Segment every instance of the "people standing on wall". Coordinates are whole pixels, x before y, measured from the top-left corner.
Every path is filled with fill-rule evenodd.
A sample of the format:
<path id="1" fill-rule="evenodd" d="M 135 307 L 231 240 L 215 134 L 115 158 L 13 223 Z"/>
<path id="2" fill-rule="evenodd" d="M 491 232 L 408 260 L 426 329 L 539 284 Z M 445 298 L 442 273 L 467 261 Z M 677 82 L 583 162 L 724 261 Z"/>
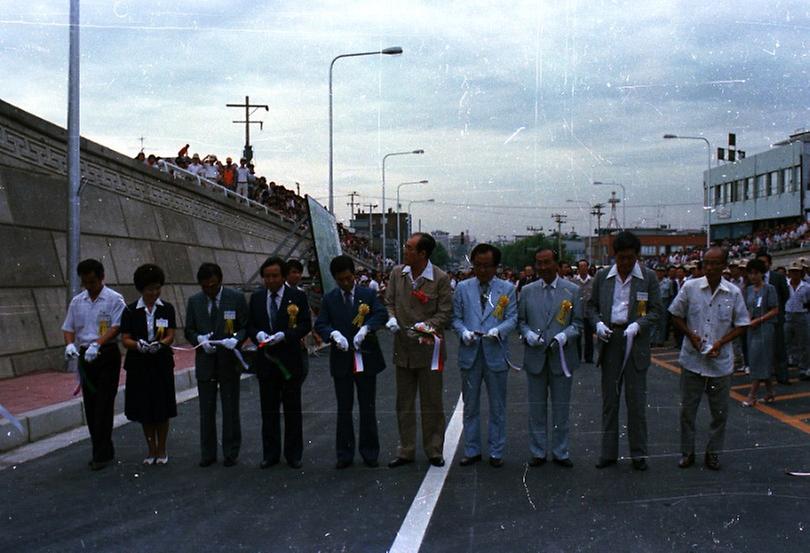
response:
<path id="1" fill-rule="evenodd" d="M 165 282 L 165 274 L 158 265 L 146 264 L 136 268 L 133 279 L 136 290 L 142 294 L 140 298 L 126 307 L 121 318 L 122 343 L 127 350 L 124 366 L 127 375 L 125 393 L 125 415 L 129 420 L 141 423 L 149 451 L 143 461 L 144 465 L 166 465 L 169 459 L 166 444 L 169 427 L 169 419 L 177 416 L 174 375 L 174 359 L 171 346 L 174 341 L 176 328 L 176 316 L 174 307 L 160 298 L 161 289 Z"/>
<path id="2" fill-rule="evenodd" d="M 284 284 L 289 275 L 287 265 L 282 258 L 274 256 L 266 259 L 260 267 L 259 272 L 265 287 L 253 293 L 250 298 L 249 335 L 258 348 L 254 363 L 255 370 L 259 384 L 262 425 L 263 458 L 259 468 L 266 469 L 278 463 L 282 453 L 282 441 L 280 427 L 280 405 L 284 410 L 284 428 L 283 453 L 288 466 L 295 469 L 301 468 L 303 453 L 302 406 L 301 391 L 307 372 L 301 347 L 301 341 L 312 329 L 310 311 L 305 292 Z"/>
<path id="3" fill-rule="evenodd" d="M 677 466 L 687 468 L 695 463 L 695 432 L 697 411 L 703 394 L 707 395 L 711 415 L 710 436 L 705 450 L 704 461 L 706 467 L 712 470 L 720 470 L 719 453 L 723 450 L 728 412 L 728 401 L 733 370 L 733 353 L 731 343 L 735 338 L 745 333 L 751 321 L 742 294 L 738 288 L 722 279 L 722 272 L 727 261 L 727 251 L 719 247 L 711 247 L 704 255 L 705 276 L 687 281 L 669 308 L 675 326 L 679 328 L 686 338 L 680 351 L 679 362 L 682 368 L 681 379 L 681 407 L 680 416 L 682 456 Z"/>
<path id="4" fill-rule="evenodd" d="M 85 415 L 92 444 L 92 458 L 89 465 L 92 470 L 101 470 L 114 460 L 115 454 L 112 436 L 115 399 L 118 387 L 121 363 L 117 340 L 121 323 L 121 316 L 126 304 L 122 296 L 104 284 L 105 272 L 102 263 L 94 259 L 86 259 L 79 263 L 76 270 L 84 290 L 73 298 L 69 304 L 66 317 L 62 326 L 66 359 L 78 359 L 78 363 Z"/>
<path id="5" fill-rule="evenodd" d="M 333 379 L 337 403 L 336 446 L 336 469 L 343 469 L 352 465 L 355 451 L 355 436 L 352 416 L 355 388 L 359 409 L 359 436 L 358 449 L 365 465 L 373 468 L 378 466 L 379 444 L 376 415 L 376 375 L 385 369 L 385 362 L 375 332 L 384 327 L 387 320 L 387 311 L 373 290 L 355 284 L 355 267 L 351 257 L 340 255 L 331 260 L 330 271 L 338 286 L 331 291 L 323 298 L 321 310 L 314 327 L 324 342 L 331 342 L 330 359 L 330 373 Z"/>
<path id="6" fill-rule="evenodd" d="M 424 452 L 433 466 L 445 465 L 443 454 L 445 423 L 443 404 L 443 382 L 442 373 L 446 352 L 443 344 L 445 327 L 450 321 L 452 314 L 452 292 L 449 276 L 430 262 L 430 257 L 435 248 L 435 239 L 428 233 L 414 233 L 406 242 L 404 248 L 404 265 L 396 266 L 391 273 L 385 295 L 385 303 L 389 317 L 386 327 L 394 334 L 394 363 L 396 367 L 396 379 L 397 395 L 396 406 L 399 434 L 399 444 L 397 455 L 387 466 L 393 468 L 414 462 L 416 446 L 416 421 L 415 402 L 418 391 L 421 411 L 421 426 Z"/>
<path id="7" fill-rule="evenodd" d="M 195 358 L 195 371 L 199 393 L 201 457 L 199 467 L 208 467 L 217 461 L 216 400 L 219 391 L 222 411 L 222 452 L 224 457 L 223 466 L 228 467 L 236 466 L 241 444 L 240 405 L 240 378 L 242 367 L 237 351 L 246 338 L 248 311 L 244 295 L 240 292 L 222 286 L 222 269 L 214 263 L 204 263 L 198 268 L 197 279 L 202 291 L 189 298 L 186 313 L 184 333 L 188 342 L 197 346 Z"/>
<path id="8" fill-rule="evenodd" d="M 658 281 L 654 271 L 641 267 L 638 261 L 641 245 L 639 238 L 629 231 L 621 231 L 613 240 L 615 263 L 608 269 L 602 269 L 594 279 L 591 307 L 596 323 L 596 332 L 602 343 L 598 363 L 602 369 L 602 439 L 601 454 L 596 467 L 601 469 L 616 464 L 618 458 L 619 418 L 621 390 L 624 383 L 627 412 L 627 432 L 633 468 L 640 471 L 647 470 L 647 373 L 651 359 L 650 345 L 651 335 L 663 313 Z"/>

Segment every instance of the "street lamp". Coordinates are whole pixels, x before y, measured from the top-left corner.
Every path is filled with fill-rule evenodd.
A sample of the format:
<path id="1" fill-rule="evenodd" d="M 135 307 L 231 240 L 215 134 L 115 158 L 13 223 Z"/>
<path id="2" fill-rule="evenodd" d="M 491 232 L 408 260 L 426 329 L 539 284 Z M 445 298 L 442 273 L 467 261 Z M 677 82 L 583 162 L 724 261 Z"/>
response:
<path id="1" fill-rule="evenodd" d="M 620 183 L 611 181 L 607 182 L 599 181 L 594 181 L 592 185 L 615 186 L 619 186 L 622 190 L 622 230 L 626 230 L 626 193 L 624 185 Z"/>
<path id="2" fill-rule="evenodd" d="M 420 149 L 416 150 L 390 153 L 389 153 L 384 156 L 382 162 L 382 199 L 381 203 L 382 207 L 382 253 L 383 265 L 386 258 L 386 218 L 387 220 L 385 197 L 385 171 L 386 159 L 391 156 L 408 155 L 416 154 L 417 155 L 424 154 L 424 150 Z"/>
<path id="3" fill-rule="evenodd" d="M 722 206 L 714 207 L 707 205 L 702 206 L 704 211 L 707 215 L 707 226 L 706 241 L 706 245 L 707 251 L 711 247 L 710 230 L 711 214 L 717 211 Z"/>
<path id="4" fill-rule="evenodd" d="M 571 203 L 584 204 L 589 211 L 589 215 L 588 246 L 588 257 L 591 258 L 593 254 L 592 247 L 592 237 L 591 237 L 593 229 L 592 226 L 592 219 L 591 204 L 586 201 L 582 201 L 567 199 L 566 202 Z"/>
<path id="5" fill-rule="evenodd" d="M 417 200 L 413 200 L 409 202 L 408 210 L 409 232 L 410 235 L 412 232 L 412 227 L 410 226 L 411 216 L 411 206 L 415 203 L 431 203 L 435 202 L 435 199 L 431 198 L 432 199 Z"/>
<path id="6" fill-rule="evenodd" d="M 329 212 L 334 214 L 333 174 L 333 92 L 332 88 L 333 74 L 333 67 L 336 61 L 341 58 L 352 57 L 375 55 L 399 55 L 403 53 L 402 47 L 390 47 L 378 51 L 344 54 L 336 56 L 331 62 L 329 72 L 329 203 Z"/>
<path id="7" fill-rule="evenodd" d="M 422 180 L 418 181 L 406 182 L 400 183 L 397 187 L 396 205 L 397 215 L 397 260 L 397 264 L 401 264 L 401 251 L 402 247 L 401 240 L 401 226 L 399 217 L 400 207 L 400 188 L 405 185 L 422 184 L 428 184 L 429 180 Z"/>
<path id="8" fill-rule="evenodd" d="M 700 140 L 705 142 L 707 147 L 708 159 L 706 179 L 704 181 L 704 211 L 707 211 L 707 249 L 710 245 L 710 211 L 706 210 L 706 206 L 710 206 L 709 181 L 709 174 L 711 170 L 711 156 L 712 148 L 708 139 L 704 137 L 692 136 L 684 136 L 672 134 L 664 134 L 662 138 L 667 139 Z"/>

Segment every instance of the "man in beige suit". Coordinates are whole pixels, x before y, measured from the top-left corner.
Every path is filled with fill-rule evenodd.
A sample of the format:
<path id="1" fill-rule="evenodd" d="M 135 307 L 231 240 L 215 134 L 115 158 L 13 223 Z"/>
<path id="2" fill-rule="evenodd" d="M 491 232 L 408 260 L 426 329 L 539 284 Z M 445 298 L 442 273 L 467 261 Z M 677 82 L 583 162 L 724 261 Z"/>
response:
<path id="1" fill-rule="evenodd" d="M 435 247 L 436 241 L 428 233 L 414 233 L 404 245 L 404 264 L 393 269 L 386 289 L 385 304 L 389 314 L 388 329 L 395 334 L 394 347 L 394 363 L 396 367 L 397 398 L 396 407 L 400 439 L 397 455 L 389 464 L 390 469 L 414 462 L 416 446 L 416 414 L 414 408 L 417 391 L 420 397 L 423 449 L 431 464 L 437 466 L 444 466 L 443 450 L 445 419 L 442 401 L 442 366 L 446 354 L 444 346 L 444 329 L 452 317 L 452 290 L 449 276 L 442 270 L 432 265 L 429 259 Z M 434 355 L 435 343 L 431 334 L 439 338 L 442 344 L 438 355 Z"/>

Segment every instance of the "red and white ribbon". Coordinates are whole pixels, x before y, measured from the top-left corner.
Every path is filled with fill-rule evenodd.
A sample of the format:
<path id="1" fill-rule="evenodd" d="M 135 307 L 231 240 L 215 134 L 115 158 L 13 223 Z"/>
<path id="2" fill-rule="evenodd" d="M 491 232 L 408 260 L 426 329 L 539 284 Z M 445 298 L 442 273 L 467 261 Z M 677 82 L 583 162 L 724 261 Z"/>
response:
<path id="1" fill-rule="evenodd" d="M 567 378 L 571 378 L 572 376 L 565 357 L 564 350 L 564 346 L 558 342 L 558 348 L 560 359 L 561 366 L 564 374 Z"/>
<path id="2" fill-rule="evenodd" d="M 442 372 L 444 363 L 441 354 L 441 339 L 437 335 L 433 335 L 434 340 L 434 344 L 431 363 L 431 371 Z"/>
<path id="3" fill-rule="evenodd" d="M 361 352 L 357 350 L 353 352 L 354 364 L 353 373 L 364 373 L 364 366 Z"/>

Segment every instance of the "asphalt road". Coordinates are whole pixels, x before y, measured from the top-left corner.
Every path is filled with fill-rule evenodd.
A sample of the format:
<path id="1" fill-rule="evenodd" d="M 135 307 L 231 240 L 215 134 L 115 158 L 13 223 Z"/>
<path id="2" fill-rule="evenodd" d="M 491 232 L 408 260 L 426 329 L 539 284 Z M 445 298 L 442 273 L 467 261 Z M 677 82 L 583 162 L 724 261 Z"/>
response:
<path id="1" fill-rule="evenodd" d="M 85 441 L 0 472 L 0 551 L 131 551 L 135 552 L 190 551 L 314 551 L 383 552 L 390 547 L 429 466 L 420 453 L 415 464 L 393 470 L 384 465 L 395 454 L 397 438 L 394 404 L 394 371 L 385 370 L 378 383 L 378 410 L 382 451 L 380 468 L 371 469 L 359 464 L 342 471 L 334 470 L 334 394 L 325 356 L 313 359 L 304 391 L 304 467 L 296 471 L 283 464 L 259 471 L 261 456 L 258 388 L 254 379 L 243 380 L 242 411 L 243 447 L 238 466 L 199 468 L 197 401 L 182 403 L 169 435 L 169 466 L 143 468 L 144 444 L 139 425 L 127 424 L 114 431 L 118 463 L 98 473 L 87 470 L 89 443 Z M 650 471 L 634 473 L 628 460 L 600 472 L 592 466 L 598 457 L 600 404 L 598 372 L 588 364 L 575 374 L 572 414 L 571 455 L 576 467 L 568 470 L 549 463 L 541 468 L 528 468 L 526 385 L 523 373 L 510 374 L 506 466 L 497 470 L 484 463 L 469 467 L 452 466 L 420 551 L 539 551 L 707 551 L 810 552 L 810 479 L 785 477 L 784 467 L 810 469 L 810 436 L 761 412 L 732 405 L 722 471 L 712 472 L 699 465 L 687 470 L 679 470 L 678 375 L 657 366 L 650 369 L 649 380 Z M 451 337 L 445 381 L 445 406 L 448 422 L 460 391 L 455 359 L 455 339 Z M 708 414 L 702 405 L 699 421 L 698 448 L 705 442 Z M 519 345 L 513 341 L 513 359 L 520 361 Z M 382 337 L 383 349 L 390 353 L 390 337 Z"/>

